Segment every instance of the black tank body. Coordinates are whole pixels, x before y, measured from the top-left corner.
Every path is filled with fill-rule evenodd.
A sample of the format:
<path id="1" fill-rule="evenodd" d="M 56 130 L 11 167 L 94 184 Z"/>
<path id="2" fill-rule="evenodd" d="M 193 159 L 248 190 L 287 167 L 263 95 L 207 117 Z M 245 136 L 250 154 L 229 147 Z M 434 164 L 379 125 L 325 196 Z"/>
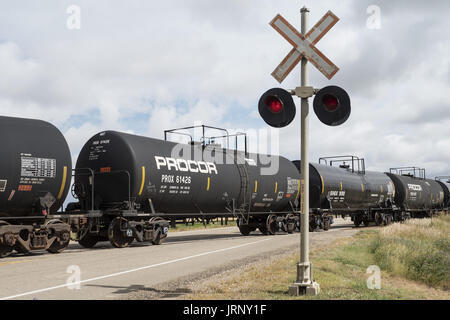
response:
<path id="1" fill-rule="evenodd" d="M 346 209 L 353 210 L 388 206 L 393 200 L 395 191 L 393 182 L 383 173 L 367 171 L 363 174 L 346 169 L 322 164 L 310 163 L 310 208 L 335 209 L 333 210 Z M 300 161 L 295 161 L 297 167 L 300 168 Z"/>
<path id="2" fill-rule="evenodd" d="M 450 202 L 450 185 L 449 181 L 443 181 L 435 180 L 441 187 L 443 191 L 444 195 L 444 200 L 443 205 L 445 208 L 449 208 Z"/>
<path id="3" fill-rule="evenodd" d="M 0 168 L 0 216 L 16 217 L 48 214 L 47 210 L 40 206 L 40 198 L 47 196 L 47 204 L 51 203 L 50 212 L 56 212 L 62 205 L 68 193 L 71 181 L 71 157 L 69 148 L 64 137 L 56 127 L 45 121 L 0 116 L 0 143 L 1 147 Z"/>
<path id="4" fill-rule="evenodd" d="M 260 169 L 269 167 L 262 164 L 260 155 L 250 154 L 224 149 L 218 146 L 209 146 L 181 144 L 114 131 L 106 131 L 95 135 L 83 147 L 77 160 L 76 169 L 89 168 L 95 171 L 94 188 L 97 207 L 101 209 L 113 207 L 129 199 L 140 205 L 142 210 L 149 211 L 150 199 L 156 212 L 171 213 L 223 213 L 234 206 L 238 208 L 245 203 L 249 205 L 250 211 L 264 212 L 285 210 L 290 206 L 289 202 L 295 200 L 299 192 L 299 175 L 294 165 L 286 158 L 275 156 L 271 158 L 279 163 L 278 170 L 274 172 L 265 172 Z M 79 175 L 75 179 L 78 190 L 82 190 L 89 204 L 91 187 L 88 177 Z"/>
<path id="5" fill-rule="evenodd" d="M 438 182 L 434 180 L 419 178 L 407 175 L 399 175 L 391 173 L 385 173 L 391 178 L 395 185 L 396 192 L 395 197 L 395 203 L 398 207 L 406 209 L 414 209 L 418 210 L 425 209 L 437 209 L 444 206 L 445 195 L 444 190 Z"/>

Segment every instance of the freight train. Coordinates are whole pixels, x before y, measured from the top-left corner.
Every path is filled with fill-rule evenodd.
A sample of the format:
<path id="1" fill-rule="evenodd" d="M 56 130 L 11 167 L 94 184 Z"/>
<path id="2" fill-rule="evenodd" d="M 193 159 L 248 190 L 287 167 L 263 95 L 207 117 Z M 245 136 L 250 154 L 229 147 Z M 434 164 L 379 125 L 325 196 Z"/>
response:
<path id="1" fill-rule="evenodd" d="M 312 212 L 310 220 L 310 231 L 318 227 L 328 230 L 332 215 L 350 215 L 352 220 L 357 227 L 362 224 L 366 226 L 373 222 L 377 225 L 386 225 L 394 221 L 403 221 L 409 218 L 429 217 L 435 213 L 448 210 L 449 204 L 449 186 L 438 180 L 425 179 L 425 170 L 414 167 L 391 168 L 388 173 L 365 171 L 365 161 L 354 156 L 340 156 L 334 157 L 320 158 L 318 164 L 310 164 L 310 207 Z M 300 170 L 300 161 L 294 161 L 296 165 Z"/>
<path id="2" fill-rule="evenodd" d="M 240 233 L 247 235 L 257 229 L 264 234 L 273 234 L 279 230 L 290 233 L 299 228 L 300 184 L 300 161 L 292 162 L 283 157 L 257 154 L 221 146 L 205 136 L 204 129 L 218 129 L 201 125 L 204 134 L 200 143 L 191 139 L 190 143 L 182 144 L 113 131 L 104 131 L 93 136 L 83 147 L 73 170 L 68 145 L 60 131 L 49 123 L 38 120 L 0 117 L 0 140 L 2 144 L 2 156 L 0 160 L 0 256 L 5 256 L 14 251 L 26 253 L 36 249 L 44 249 L 54 253 L 62 252 L 68 245 L 72 235 L 82 246 L 90 248 L 100 241 L 110 241 L 114 247 L 125 247 L 134 241 L 161 244 L 167 236 L 170 222 L 180 218 L 201 218 L 236 217 Z M 413 168 L 413 174 L 405 173 L 406 168 L 392 170 L 388 173 L 366 172 L 363 159 L 353 157 L 321 158 L 318 164 L 310 164 L 310 230 L 329 229 L 335 215 L 350 215 L 356 226 L 372 222 L 388 224 L 392 221 L 401 221 L 410 217 L 427 216 L 449 207 L 449 187 L 442 181 L 425 179 L 424 171 Z M 64 211 L 60 211 L 69 191 L 77 201 L 67 205 Z M 215 138 L 237 139 L 244 134 L 229 135 L 225 129 L 226 134 Z M 276 170 L 270 169 L 275 162 Z"/>

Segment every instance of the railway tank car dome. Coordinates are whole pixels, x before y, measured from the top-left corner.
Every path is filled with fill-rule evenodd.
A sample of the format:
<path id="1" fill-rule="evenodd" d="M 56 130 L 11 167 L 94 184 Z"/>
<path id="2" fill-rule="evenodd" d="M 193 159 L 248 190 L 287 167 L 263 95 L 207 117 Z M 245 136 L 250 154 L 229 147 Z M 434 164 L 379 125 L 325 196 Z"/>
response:
<path id="1" fill-rule="evenodd" d="M 54 125 L 41 120 L 17 118 L 0 116 L 0 143 L 2 147 L 2 155 L 0 159 L 0 216 L 7 216 L 14 217 L 34 215 L 44 215 L 56 212 L 62 205 L 68 193 L 71 180 L 71 154 L 67 143 L 63 135 Z"/>

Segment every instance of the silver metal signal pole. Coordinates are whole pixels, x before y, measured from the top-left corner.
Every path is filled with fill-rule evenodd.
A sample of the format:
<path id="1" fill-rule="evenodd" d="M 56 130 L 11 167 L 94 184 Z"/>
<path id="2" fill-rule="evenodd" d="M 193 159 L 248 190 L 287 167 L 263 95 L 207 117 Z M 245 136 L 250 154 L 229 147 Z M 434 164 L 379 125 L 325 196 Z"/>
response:
<path id="1" fill-rule="evenodd" d="M 301 98 L 301 205 L 300 209 L 301 213 L 301 230 L 300 253 L 300 262 L 297 267 L 297 282 L 290 286 L 289 291 L 291 295 L 313 294 L 318 294 L 320 290 L 320 285 L 312 281 L 312 265 L 309 259 L 309 159 L 308 155 L 309 141 L 309 102 L 308 98 Z M 303 57 L 301 61 L 301 87 L 307 87 L 309 83 L 307 59 Z M 309 9 L 304 7 L 300 10 L 301 16 L 301 32 L 304 36 L 307 33 Z"/>

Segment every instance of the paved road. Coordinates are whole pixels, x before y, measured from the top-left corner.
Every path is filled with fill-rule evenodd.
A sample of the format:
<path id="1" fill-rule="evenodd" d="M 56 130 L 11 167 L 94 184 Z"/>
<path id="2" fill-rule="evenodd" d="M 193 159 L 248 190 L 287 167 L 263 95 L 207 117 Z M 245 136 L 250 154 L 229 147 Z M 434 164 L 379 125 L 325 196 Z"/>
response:
<path id="1" fill-rule="evenodd" d="M 274 236 L 264 236 L 256 232 L 247 237 L 241 236 L 236 227 L 170 233 L 164 245 L 157 246 L 142 244 L 134 244 L 127 248 L 121 249 L 112 248 L 108 242 L 101 243 L 92 249 L 84 249 L 76 243 L 70 244 L 68 249 L 61 254 L 56 255 L 40 252 L 25 256 L 19 254 L 0 260 L 0 299 L 125 299 L 129 293 L 139 290 L 150 290 L 159 284 L 166 283 L 197 274 L 234 262 L 238 263 L 250 257 L 280 250 L 297 250 L 300 236 L 298 232 L 291 235 L 281 233 Z M 310 243 L 312 247 L 329 243 L 338 238 L 353 235 L 356 231 L 349 220 L 336 219 L 332 229 L 326 232 L 311 233 Z"/>

